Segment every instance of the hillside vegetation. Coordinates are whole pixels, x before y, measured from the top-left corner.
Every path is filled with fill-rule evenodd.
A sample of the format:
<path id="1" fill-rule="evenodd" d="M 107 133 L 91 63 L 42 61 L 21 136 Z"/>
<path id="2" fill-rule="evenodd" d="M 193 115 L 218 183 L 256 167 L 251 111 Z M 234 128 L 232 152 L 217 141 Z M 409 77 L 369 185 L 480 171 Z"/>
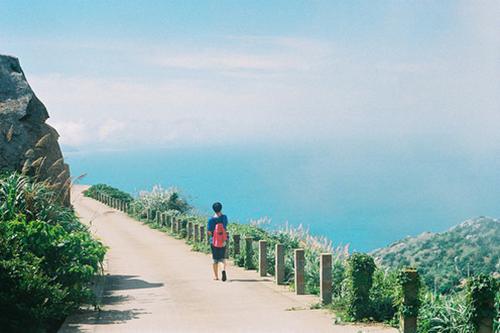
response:
<path id="1" fill-rule="evenodd" d="M 499 275 L 500 269 L 500 220 L 486 217 L 481 217 L 468 220 L 442 233 L 424 233 L 416 237 L 409 237 L 394 243 L 387 247 L 375 250 L 371 253 L 380 265 L 392 268 L 411 266 L 417 267 L 426 285 L 432 290 L 442 293 L 447 293 L 461 285 L 464 278 L 481 273 Z"/>
<path id="2" fill-rule="evenodd" d="M 15 173 L 0 175 L 0 332 L 55 332 L 64 318 L 84 304 L 91 304 L 95 301 L 91 287 L 94 276 L 100 272 L 105 253 L 105 247 L 98 241 L 94 240 L 85 226 L 80 222 L 72 209 L 60 204 L 57 192 L 52 191 L 46 183 L 35 182 L 29 178 Z"/>

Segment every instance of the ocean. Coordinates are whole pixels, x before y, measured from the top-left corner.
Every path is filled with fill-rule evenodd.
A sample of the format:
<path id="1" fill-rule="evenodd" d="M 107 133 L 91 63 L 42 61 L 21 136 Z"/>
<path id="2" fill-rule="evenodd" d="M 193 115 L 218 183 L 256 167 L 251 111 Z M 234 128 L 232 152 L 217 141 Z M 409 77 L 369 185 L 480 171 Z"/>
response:
<path id="1" fill-rule="evenodd" d="M 152 148 L 115 151 L 66 151 L 65 156 L 74 177 L 85 174 L 79 182 L 87 184 L 106 183 L 135 195 L 156 185 L 177 187 L 200 213 L 210 215 L 211 203 L 221 201 L 230 221 L 246 222 L 265 217 L 271 220 L 271 228 L 279 228 L 287 223 L 297 226 L 301 224 L 313 234 L 329 237 L 336 246 L 350 244 L 351 251 L 369 251 L 410 235 L 414 236 L 426 231 L 437 232 L 442 231 L 468 218 L 482 215 L 500 217 L 500 160 L 497 155 L 466 155 L 458 150 L 430 145 L 422 147 L 379 147 L 351 144 L 344 147 L 313 145 L 303 147 L 254 145 L 201 148 Z"/>

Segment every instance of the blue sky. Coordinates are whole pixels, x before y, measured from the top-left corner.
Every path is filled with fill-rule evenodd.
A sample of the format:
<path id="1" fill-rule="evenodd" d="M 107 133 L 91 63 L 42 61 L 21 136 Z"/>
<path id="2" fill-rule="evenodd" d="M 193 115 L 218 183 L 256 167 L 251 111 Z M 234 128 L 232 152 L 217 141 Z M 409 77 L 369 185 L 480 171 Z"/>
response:
<path id="1" fill-rule="evenodd" d="M 492 1 L 204 1 L 154 1 L 149 2 L 99 1 L 0 1 L 0 53 L 12 54 L 19 58 L 30 83 L 51 114 L 50 122 L 59 130 L 62 144 L 88 149 L 125 148 L 131 145 L 188 146 L 273 142 L 287 145 L 355 141 L 429 145 L 438 142 L 459 147 L 467 152 L 499 152 L 500 133 L 496 124 L 500 123 L 500 78 L 499 3 Z"/>
<path id="2" fill-rule="evenodd" d="M 264 213 L 282 222 L 312 224 L 316 233 L 329 235 L 337 242 L 355 242 L 363 250 L 427 230 L 440 231 L 467 218 L 482 215 L 498 216 L 500 145 L 500 2 L 494 1 L 158 1 L 0 1 L 0 52 L 17 56 L 34 91 L 50 111 L 49 123 L 59 131 L 61 144 L 81 151 L 66 155 L 74 175 L 89 173 L 88 181 L 104 182 L 133 191 L 160 182 L 179 185 L 195 198 L 200 208 L 209 210 L 213 195 L 209 190 L 223 186 L 222 198 L 234 218 L 258 217 Z M 206 160 L 219 151 L 224 157 L 215 164 Z"/>

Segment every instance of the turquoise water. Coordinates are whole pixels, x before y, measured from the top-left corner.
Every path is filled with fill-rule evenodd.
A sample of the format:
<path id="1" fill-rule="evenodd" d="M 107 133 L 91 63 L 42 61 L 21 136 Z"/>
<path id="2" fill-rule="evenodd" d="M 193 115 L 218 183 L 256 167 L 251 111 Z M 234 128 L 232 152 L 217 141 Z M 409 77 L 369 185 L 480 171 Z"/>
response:
<path id="1" fill-rule="evenodd" d="M 435 147 L 377 148 L 353 144 L 342 149 L 332 147 L 296 148 L 226 147 L 222 148 L 156 149 L 104 152 L 69 152 L 65 154 L 73 176 L 87 174 L 80 182 L 90 184 L 104 182 L 134 194 L 158 184 L 167 187 L 174 185 L 182 190 L 200 212 L 209 214 L 213 201 L 221 201 L 230 220 L 244 222 L 266 216 L 278 227 L 286 222 L 308 226 L 313 234 L 327 236 L 336 244 L 350 244 L 352 250 L 366 251 L 383 246 L 408 235 L 416 235 L 425 231 L 442 231 L 468 218 L 483 215 L 500 217 L 500 164 L 499 155 L 469 156 L 448 147 L 440 149 Z"/>

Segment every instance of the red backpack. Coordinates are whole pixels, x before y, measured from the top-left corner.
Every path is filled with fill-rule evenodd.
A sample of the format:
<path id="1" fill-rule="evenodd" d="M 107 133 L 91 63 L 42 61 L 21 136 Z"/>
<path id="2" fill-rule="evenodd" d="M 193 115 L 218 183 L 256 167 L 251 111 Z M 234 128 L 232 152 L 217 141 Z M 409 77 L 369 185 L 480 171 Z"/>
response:
<path id="1" fill-rule="evenodd" d="M 227 233 L 223 225 L 223 223 L 217 223 L 215 227 L 214 232 L 212 239 L 212 243 L 214 247 L 219 248 L 223 248 L 228 237 L 227 238 Z"/>

